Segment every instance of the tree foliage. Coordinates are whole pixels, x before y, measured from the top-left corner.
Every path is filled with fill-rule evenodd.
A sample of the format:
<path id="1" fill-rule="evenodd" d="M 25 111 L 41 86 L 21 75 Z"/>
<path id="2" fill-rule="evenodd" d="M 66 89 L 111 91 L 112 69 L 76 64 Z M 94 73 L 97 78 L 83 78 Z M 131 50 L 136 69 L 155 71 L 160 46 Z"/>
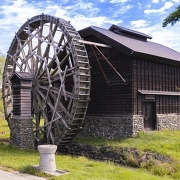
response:
<path id="1" fill-rule="evenodd" d="M 2 74 L 5 62 L 5 57 L 4 56 L 0 56 L 0 74 Z"/>
<path id="2" fill-rule="evenodd" d="M 4 68 L 5 61 L 5 57 L 4 56 L 0 56 L 0 89 L 2 85 L 2 75 Z"/>
<path id="3" fill-rule="evenodd" d="M 178 21 L 180 21 L 180 6 L 176 7 L 176 10 L 171 13 L 165 18 L 163 24 L 162 22 L 162 27 L 165 27 L 169 24 L 173 25 Z"/>

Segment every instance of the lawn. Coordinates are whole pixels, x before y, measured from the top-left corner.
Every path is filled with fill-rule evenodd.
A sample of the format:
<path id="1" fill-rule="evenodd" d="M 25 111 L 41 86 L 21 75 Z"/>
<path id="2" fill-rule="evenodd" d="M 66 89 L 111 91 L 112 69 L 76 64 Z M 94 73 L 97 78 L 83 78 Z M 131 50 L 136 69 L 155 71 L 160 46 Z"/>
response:
<path id="1" fill-rule="evenodd" d="M 68 172 L 68 174 L 62 176 L 56 177 L 47 177 L 48 179 L 67 180 L 119 180 L 117 179 L 126 180 L 146 180 L 171 180 L 171 178 L 166 176 L 161 177 L 153 175 L 146 171 L 140 169 L 136 169 L 125 167 L 117 166 L 110 162 L 101 162 L 90 160 L 84 157 L 75 157 L 63 155 L 56 154 L 55 159 L 56 157 L 56 163 L 57 169 L 64 170 Z M 29 150 L 29 151 L 20 150 L 14 147 L 8 145 L 0 144 L 0 166 L 5 168 L 11 168 L 15 170 L 20 170 L 27 166 L 29 166 L 38 165 L 39 161 L 39 153 L 36 151 Z"/>
<path id="2" fill-rule="evenodd" d="M 117 179 L 126 180 L 165 180 L 180 179 L 180 174 L 176 173 L 170 176 L 166 175 L 160 175 L 162 176 L 155 175 L 156 173 L 151 169 L 135 168 L 116 165 L 112 162 L 103 162 L 92 160 L 90 160 L 85 157 L 81 157 L 59 154 L 57 152 L 55 156 L 57 169 L 63 170 L 68 172 L 68 174 L 57 177 L 52 176 L 48 176 L 42 173 L 38 172 L 36 173 L 29 170 L 24 171 L 26 172 L 40 176 L 43 176 L 51 180 L 55 179 L 60 180 L 66 179 L 71 180 L 89 180 L 119 180 Z M 136 148 L 141 151 L 150 151 L 160 153 L 169 157 L 170 158 L 177 160 L 176 163 L 180 160 L 180 131 L 171 131 L 166 130 L 162 131 L 156 131 L 148 133 L 140 132 L 138 136 L 133 138 L 128 138 L 112 140 L 109 140 L 101 138 L 75 138 L 74 142 L 78 143 L 87 144 L 94 146 L 102 146 L 121 147 Z M 10 133 L 9 128 L 6 121 L 5 121 L 2 113 L 0 113 L 0 167 L 6 169 L 13 168 L 11 169 L 22 171 L 28 167 L 32 167 L 39 164 L 39 152 L 36 150 L 20 150 L 16 147 L 12 146 L 8 144 Z M 179 165 L 177 165 L 178 170 L 180 171 Z M 160 171 L 165 171 L 165 169 L 161 169 Z M 171 167 L 165 167 L 168 168 L 173 168 Z"/>
<path id="3" fill-rule="evenodd" d="M 94 146 L 104 146 L 123 147 L 136 148 L 140 150 L 150 151 L 160 153 L 168 156 L 175 159 L 180 160 L 180 130 L 177 131 L 163 130 L 164 131 L 140 132 L 137 137 L 130 138 L 126 138 L 113 140 L 109 140 L 101 138 L 80 138 L 80 137 L 75 139 L 74 142 L 91 145 Z"/>

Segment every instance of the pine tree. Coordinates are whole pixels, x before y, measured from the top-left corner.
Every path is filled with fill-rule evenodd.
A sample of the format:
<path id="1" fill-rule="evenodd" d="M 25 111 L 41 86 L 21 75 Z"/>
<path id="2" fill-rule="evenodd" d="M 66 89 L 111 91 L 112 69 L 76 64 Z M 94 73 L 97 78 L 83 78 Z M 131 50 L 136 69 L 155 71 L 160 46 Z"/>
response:
<path id="1" fill-rule="evenodd" d="M 180 6 L 176 7 L 176 10 L 171 13 L 165 18 L 163 24 L 162 22 L 162 27 L 165 27 L 169 24 L 173 25 L 178 21 L 180 20 Z"/>

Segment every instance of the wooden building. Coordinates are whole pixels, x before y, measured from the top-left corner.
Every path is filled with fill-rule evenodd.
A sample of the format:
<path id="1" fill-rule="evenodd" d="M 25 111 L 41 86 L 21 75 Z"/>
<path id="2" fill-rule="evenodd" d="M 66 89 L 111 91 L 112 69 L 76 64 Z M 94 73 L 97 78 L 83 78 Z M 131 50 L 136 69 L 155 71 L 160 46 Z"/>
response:
<path id="1" fill-rule="evenodd" d="M 92 80 L 91 87 L 91 101 L 90 101 L 83 129 L 82 134 L 88 135 L 101 136 L 110 138 L 135 135 L 141 130 L 159 130 L 167 128 L 173 130 L 180 129 L 180 53 L 162 45 L 150 41 L 151 37 L 145 34 L 132 30 L 114 25 L 112 25 L 108 30 L 94 26 L 88 27 L 79 31 L 82 38 L 86 41 L 105 44 L 111 46 L 111 48 L 98 46 L 91 44 L 86 46 L 89 57 L 91 67 L 91 76 Z"/>

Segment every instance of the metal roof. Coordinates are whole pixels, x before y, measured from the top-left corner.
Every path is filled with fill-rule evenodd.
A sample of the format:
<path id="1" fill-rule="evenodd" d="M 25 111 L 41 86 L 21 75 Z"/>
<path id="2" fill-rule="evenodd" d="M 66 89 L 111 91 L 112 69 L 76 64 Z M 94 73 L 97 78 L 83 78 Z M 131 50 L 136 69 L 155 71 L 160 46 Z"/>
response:
<path id="1" fill-rule="evenodd" d="M 109 30 L 93 26 L 91 26 L 79 31 L 80 35 L 83 37 L 90 35 L 93 35 L 99 38 L 109 45 L 113 47 L 118 48 L 118 50 L 123 51 L 131 56 L 135 56 L 133 57 L 140 56 L 144 56 L 146 57 L 148 55 L 156 57 L 154 58 L 159 58 L 159 57 L 167 59 L 176 61 L 180 61 L 180 53 L 172 49 L 157 43 L 149 41 L 143 41 L 125 36 L 118 34 L 115 33 Z M 151 58 L 153 61 L 152 57 Z"/>

